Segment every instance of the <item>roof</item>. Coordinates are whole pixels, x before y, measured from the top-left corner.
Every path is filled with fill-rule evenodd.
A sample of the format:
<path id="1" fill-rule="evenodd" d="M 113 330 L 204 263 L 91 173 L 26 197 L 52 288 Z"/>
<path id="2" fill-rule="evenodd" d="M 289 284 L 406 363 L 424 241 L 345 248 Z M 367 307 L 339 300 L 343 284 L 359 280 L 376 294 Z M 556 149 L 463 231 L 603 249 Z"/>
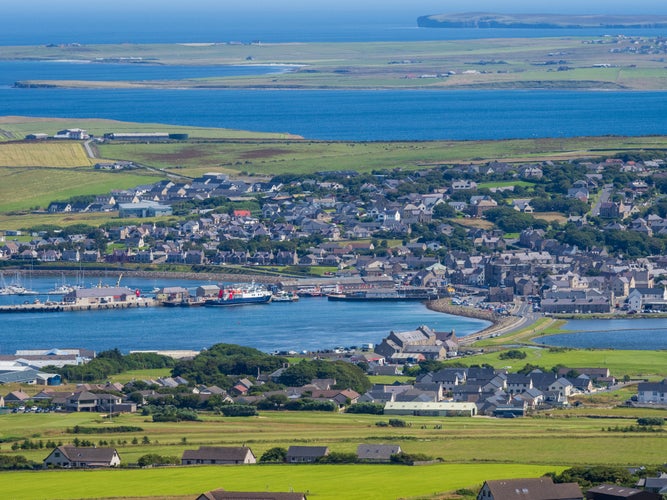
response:
<path id="1" fill-rule="evenodd" d="M 249 448 L 245 447 L 218 447 L 202 446 L 197 450 L 185 450 L 182 456 L 182 460 L 210 460 L 233 461 L 244 461 L 249 453 L 254 456 Z"/>
<path id="2" fill-rule="evenodd" d="M 581 499 L 583 495 L 577 483 L 568 483 L 554 484 L 550 477 L 542 477 L 540 478 L 535 478 L 504 480 L 492 480 L 486 481 L 486 485 L 491 493 L 494 500 L 510 500 L 514 499 L 529 500 L 558 500 Z"/>
<path id="3" fill-rule="evenodd" d="M 600 494 L 606 497 L 628 498 L 643 492 L 643 490 L 627 487 L 615 485 L 607 484 L 602 484 L 589 489 L 587 493 L 587 498 L 591 498 L 595 496 L 589 496 L 589 494 Z"/>
<path id="4" fill-rule="evenodd" d="M 196 500 L 305 500 L 307 496 L 303 493 L 287 492 L 240 492 L 226 491 L 222 489 L 202 493 Z"/>
<path id="5" fill-rule="evenodd" d="M 78 447 L 65 445 L 57 447 L 68 460 L 77 462 L 100 463 L 110 463 L 117 453 L 114 448 L 86 447 Z"/>
<path id="6" fill-rule="evenodd" d="M 401 452 L 401 449 L 399 445 L 369 444 L 359 444 L 357 450 L 357 458 L 364 460 L 378 460 L 380 459 L 389 460 L 391 456 Z"/>
<path id="7" fill-rule="evenodd" d="M 287 453 L 287 457 L 320 457 L 328 455 L 328 447 L 324 446 L 290 446 Z"/>
<path id="8" fill-rule="evenodd" d="M 449 411 L 472 411 L 476 412 L 477 407 L 476 407 L 475 403 L 463 402 L 387 402 L 385 405 L 385 410 L 426 410 Z"/>

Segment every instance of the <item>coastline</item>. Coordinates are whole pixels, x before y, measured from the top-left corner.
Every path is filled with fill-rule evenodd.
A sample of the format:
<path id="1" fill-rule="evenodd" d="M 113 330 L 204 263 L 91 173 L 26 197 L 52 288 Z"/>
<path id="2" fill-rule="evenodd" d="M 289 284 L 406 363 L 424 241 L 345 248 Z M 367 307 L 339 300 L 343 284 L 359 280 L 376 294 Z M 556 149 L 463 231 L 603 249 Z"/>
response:
<path id="1" fill-rule="evenodd" d="M 453 315 L 483 320 L 491 322 L 491 325 L 473 334 L 468 335 L 458 340 L 471 339 L 466 342 L 471 342 L 496 335 L 519 326 L 526 320 L 522 317 L 508 316 L 502 316 L 490 311 L 482 310 L 468 307 L 452 305 L 450 299 L 439 299 L 425 302 L 427 308 L 434 311 Z"/>

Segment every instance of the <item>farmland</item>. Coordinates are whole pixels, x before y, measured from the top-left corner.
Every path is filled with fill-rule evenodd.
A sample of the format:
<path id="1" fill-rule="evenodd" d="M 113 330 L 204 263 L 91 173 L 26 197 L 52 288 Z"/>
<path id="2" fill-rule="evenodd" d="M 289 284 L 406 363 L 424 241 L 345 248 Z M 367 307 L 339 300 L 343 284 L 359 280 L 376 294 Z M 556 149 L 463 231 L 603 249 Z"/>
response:
<path id="1" fill-rule="evenodd" d="M 362 89 L 437 89 L 442 90 L 466 88 L 617 89 L 665 89 L 667 84 L 667 69 L 651 54 L 662 49 L 654 39 L 640 39 L 643 45 L 654 49 L 641 52 L 634 49 L 636 40 L 613 37 L 599 38 L 569 37 L 533 39 L 523 38 L 493 40 L 489 39 L 418 42 L 240 44 L 215 44 L 91 45 L 75 47 L 4 47 L 4 59 L 105 61 L 112 62 L 131 60 L 164 65 L 234 65 L 283 66 L 288 71 L 261 75 L 144 81 L 115 81 L 36 80 L 20 82 L 20 86 L 56 86 L 72 88 L 214 88 Z"/>
<path id="2" fill-rule="evenodd" d="M 0 454 L 19 453 L 40 462 L 49 451 L 41 449 L 11 452 L 7 443 L 24 438 L 70 442 L 75 436 L 66 432 L 66 428 L 129 425 L 140 426 L 144 431 L 131 434 L 114 434 L 110 437 L 126 442 L 117 446 L 124 464 L 135 462 L 146 453 L 180 456 L 183 450 L 205 445 L 249 446 L 257 456 L 273 446 L 308 445 L 329 446 L 332 451 L 353 453 L 361 442 L 399 444 L 407 453 L 421 453 L 440 458 L 443 463 L 420 467 L 348 465 L 274 466 L 208 467 L 86 472 L 52 471 L 42 473 L 3 472 L 3 483 L 12 485 L 11 498 L 38 498 L 49 494 L 35 483 L 51 488 L 58 483 L 60 498 L 194 494 L 200 489 L 223 487 L 233 489 L 307 490 L 321 498 L 388 498 L 423 496 L 464 488 L 476 489 L 485 479 L 533 476 L 575 465 L 662 464 L 665 434 L 606 432 L 607 427 L 631 425 L 638 416 L 657 414 L 652 410 L 601 408 L 592 407 L 574 411 L 555 411 L 538 417 L 521 419 L 406 417 L 409 428 L 376 427 L 377 420 L 387 420 L 387 416 L 286 412 L 261 412 L 259 417 L 234 418 L 206 415 L 201 422 L 155 423 L 140 415 L 122 415 L 109 422 L 98 414 L 12 414 L 3 416 L 0 433 L 5 443 Z M 85 434 L 89 440 L 109 439 L 109 434 Z M 344 472 L 346 479 L 344 484 L 336 480 Z M 71 480 L 82 473 L 82 481 Z M 39 476 L 39 482 L 25 479 Z"/>

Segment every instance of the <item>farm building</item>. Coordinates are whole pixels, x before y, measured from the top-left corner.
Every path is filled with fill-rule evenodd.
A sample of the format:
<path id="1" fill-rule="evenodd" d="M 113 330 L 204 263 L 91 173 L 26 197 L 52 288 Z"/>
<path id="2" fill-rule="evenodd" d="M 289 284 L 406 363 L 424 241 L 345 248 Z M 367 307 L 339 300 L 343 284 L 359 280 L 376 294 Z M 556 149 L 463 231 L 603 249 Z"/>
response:
<path id="1" fill-rule="evenodd" d="M 384 409 L 384 415 L 401 415 L 424 416 L 475 416 L 477 413 L 477 408 L 474 403 L 460 402 L 386 402 Z"/>
<path id="2" fill-rule="evenodd" d="M 136 203 L 119 203 L 119 217 L 123 218 L 132 217 L 141 218 L 163 216 L 168 215 L 172 215 L 173 212 L 170 206 L 160 204 L 160 203 L 149 201 L 143 201 Z"/>

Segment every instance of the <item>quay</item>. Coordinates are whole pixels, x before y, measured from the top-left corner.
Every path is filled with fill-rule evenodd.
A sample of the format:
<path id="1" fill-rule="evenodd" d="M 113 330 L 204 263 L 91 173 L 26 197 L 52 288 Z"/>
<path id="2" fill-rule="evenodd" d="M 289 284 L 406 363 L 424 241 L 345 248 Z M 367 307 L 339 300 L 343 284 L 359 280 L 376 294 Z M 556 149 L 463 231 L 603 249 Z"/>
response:
<path id="1" fill-rule="evenodd" d="M 159 302 L 151 298 L 142 298 L 141 300 L 130 302 L 92 303 L 85 304 L 81 303 L 53 302 L 34 302 L 25 304 L 6 305 L 0 306 L 0 313 L 62 312 L 121 309 L 148 307 L 153 307 L 161 305 Z"/>
<path id="2" fill-rule="evenodd" d="M 75 289 L 65 295 L 61 302 L 56 302 L 35 300 L 34 302 L 21 304 L 0 306 L 0 313 L 31 312 L 60 312 L 102 310 L 135 308 L 155 306 L 161 304 L 153 298 L 142 297 L 139 290 L 134 290 L 124 287 L 114 286 L 116 287 L 100 287 Z"/>

